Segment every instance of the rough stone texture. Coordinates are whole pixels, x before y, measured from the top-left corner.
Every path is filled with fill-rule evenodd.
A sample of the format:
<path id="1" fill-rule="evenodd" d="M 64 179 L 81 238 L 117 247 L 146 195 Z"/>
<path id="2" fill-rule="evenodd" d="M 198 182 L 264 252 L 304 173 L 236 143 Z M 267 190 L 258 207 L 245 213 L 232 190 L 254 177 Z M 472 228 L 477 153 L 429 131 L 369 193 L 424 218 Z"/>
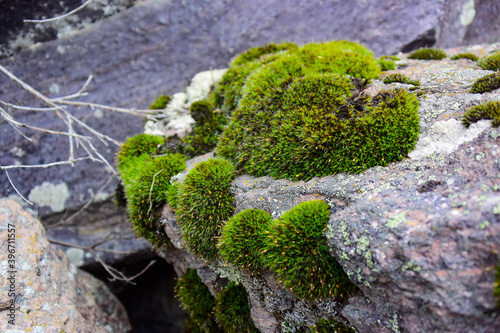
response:
<path id="1" fill-rule="evenodd" d="M 478 1 L 472 6 L 476 14 L 472 18 L 469 4 L 468 20 L 473 19 L 470 24 L 457 29 L 466 1 L 437 1 L 433 0 L 403 1 L 388 0 L 378 1 L 307 1 L 303 0 L 269 1 L 204 0 L 188 1 L 147 0 L 139 2 L 132 7 L 82 30 L 63 35 L 60 39 L 32 46 L 0 63 L 32 86 L 51 97 L 75 93 L 91 73 L 95 77 L 85 101 L 118 106 L 145 108 L 161 93 L 172 94 L 181 91 L 195 73 L 213 68 L 225 68 L 231 57 L 251 47 L 275 41 L 289 40 L 298 43 L 338 39 L 348 39 L 365 43 L 378 54 L 390 54 L 400 50 L 434 44 L 437 40 L 437 45 L 471 43 L 486 39 L 489 43 L 500 32 L 497 1 Z M 42 216 L 58 211 L 59 207 L 72 208 L 81 206 L 104 184 L 110 175 L 106 168 L 91 162 L 81 162 L 73 168 L 65 166 L 34 170 L 10 171 L 13 182 L 24 196 L 29 197 L 31 191 L 46 182 L 51 189 L 67 188 L 68 195 L 52 205 L 42 202 L 35 208 Z M 43 133 L 33 133 L 34 143 L 28 143 L 3 122 L 0 126 L 0 165 L 20 163 L 33 164 L 65 160 L 68 156 L 67 141 L 63 138 Z M 94 128 L 120 141 L 141 131 L 143 121 L 136 117 L 85 109 L 74 111 L 76 116 Z M 37 105 L 32 98 L 2 76 L 0 80 L 0 100 L 25 105 Z M 16 112 L 16 117 L 33 125 L 58 130 L 65 128 L 55 116 L 46 113 Z M 16 195 L 5 175 L 0 175 L 0 196 Z M 93 142 L 108 160 L 112 161 L 117 147 L 111 146 L 106 147 L 97 142 Z M 101 192 L 103 197 L 109 197 L 116 185 L 116 180 Z"/>
<path id="2" fill-rule="evenodd" d="M 298 299 L 277 283 L 271 271 L 264 271 L 256 277 L 223 263 L 208 265 L 186 252 L 175 218 L 167 204 L 162 214 L 165 227 L 176 248 L 163 249 L 159 252 L 182 274 L 190 267 L 197 268 L 200 276 L 213 293 L 230 280 L 242 282 L 249 293 L 253 320 L 261 332 L 292 332 L 311 325 L 325 315 L 352 325 L 360 332 L 500 332 L 500 312 L 493 294 L 496 267 L 500 262 L 500 128 L 492 128 L 489 120 L 480 121 L 474 129 L 467 130 L 457 122 L 469 107 L 483 102 L 500 99 L 500 89 L 484 94 L 472 94 L 468 92 L 475 79 L 492 72 L 482 70 L 469 60 L 420 61 L 407 59 L 402 54 L 396 70 L 385 73 L 400 73 L 421 81 L 420 90 L 425 93 L 420 97 L 421 137 L 412 157 L 385 167 L 373 167 L 358 175 L 342 174 L 296 182 L 262 177 L 238 176 L 233 184 L 237 212 L 250 208 L 262 209 L 277 217 L 301 202 L 313 199 L 323 199 L 331 206 L 331 216 L 325 235 L 332 254 L 360 290 L 347 300 L 331 299 L 309 302 Z M 449 49 L 447 54 L 470 51 L 479 55 L 494 50 L 496 45 Z M 379 80 L 374 80 L 365 93 L 372 94 L 382 89 L 398 87 L 409 89 L 411 85 L 397 84 L 385 85 Z M 448 147 L 444 150 L 421 143 L 429 139 Z M 456 135 L 469 137 L 469 141 L 462 143 Z M 199 158 L 198 162 L 211 156 L 207 155 Z M 455 131 L 458 123 L 461 131 Z"/>
<path id="3" fill-rule="evenodd" d="M 34 332 L 59 332 L 63 330 L 67 332 L 126 332 L 130 327 L 125 309 L 103 283 L 71 265 L 67 257 L 59 250 L 51 246 L 47 240 L 42 224 L 13 201 L 0 199 L 0 218 L 2 222 L 1 235 L 2 254 L 0 264 L 0 284 L 2 292 L 2 302 L 0 328 L 1 332 L 18 332 L 22 330 Z M 15 269 L 15 301 L 16 310 L 15 326 L 8 324 L 6 315 L 11 311 L 2 303 L 11 299 L 8 295 L 12 281 L 7 279 L 12 276 L 8 271 Z M 8 228 L 12 229 L 13 224 L 15 229 L 15 263 L 7 262 Z M 12 263 L 15 267 L 9 267 Z"/>

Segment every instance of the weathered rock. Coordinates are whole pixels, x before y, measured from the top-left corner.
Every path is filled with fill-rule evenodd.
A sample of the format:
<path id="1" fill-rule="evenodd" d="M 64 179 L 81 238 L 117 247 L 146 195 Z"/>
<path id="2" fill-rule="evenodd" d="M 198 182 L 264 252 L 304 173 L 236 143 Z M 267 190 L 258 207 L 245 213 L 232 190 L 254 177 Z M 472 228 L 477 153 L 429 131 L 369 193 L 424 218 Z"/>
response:
<path id="1" fill-rule="evenodd" d="M 339 262 L 359 290 L 347 300 L 327 299 L 311 302 L 298 299 L 276 281 L 271 271 L 264 271 L 258 276 L 248 274 L 223 263 L 208 265 L 187 252 L 173 214 L 165 207 L 163 217 L 167 232 L 176 248 L 163 249 L 159 252 L 182 273 L 189 267 L 197 268 L 201 278 L 213 292 L 225 284 L 220 278 L 241 282 L 249 293 L 252 317 L 260 332 L 291 332 L 314 325 L 318 319 L 327 316 L 351 325 L 361 332 L 498 332 L 500 328 L 500 312 L 493 294 L 496 267 L 500 261 L 500 128 L 491 128 L 491 120 L 482 120 L 467 129 L 459 122 L 467 108 L 480 103 L 500 99 L 500 89 L 484 94 L 472 94 L 468 92 L 474 80 L 489 73 L 467 59 L 434 61 L 410 60 L 403 55 L 398 69 L 388 73 L 400 73 L 421 81 L 420 114 L 421 134 L 416 148 L 404 160 L 385 167 L 373 167 L 358 175 L 342 174 L 296 182 L 263 177 L 238 176 L 233 184 L 237 212 L 251 208 L 262 209 L 277 217 L 301 202 L 314 199 L 324 199 L 331 207 L 330 219 L 325 235 L 332 254 Z M 460 52 L 488 53 L 492 46 L 475 47 L 448 50 L 449 55 Z M 368 90 L 377 91 L 394 87 L 408 88 L 412 86 L 396 83 L 387 86 L 375 79 Z M 199 158 L 198 162 L 211 156 L 207 155 Z"/>
<path id="2" fill-rule="evenodd" d="M 298 43 L 337 39 L 349 39 L 364 43 L 378 54 L 388 54 L 425 45 L 452 45 L 473 43 L 478 41 L 493 42 L 498 36 L 498 4 L 495 0 L 470 2 L 471 0 L 447 1 L 421 0 L 408 2 L 388 0 L 374 2 L 358 0 L 352 1 L 289 0 L 278 2 L 260 1 L 242 2 L 233 0 L 161 1 L 140 1 L 131 8 L 104 20 L 50 42 L 34 45 L 0 63 L 35 88 L 50 97 L 66 95 L 78 91 L 89 75 L 95 75 L 85 101 L 117 106 L 145 108 L 161 93 L 172 94 L 181 91 L 195 73 L 213 68 L 224 68 L 232 56 L 249 48 L 275 41 L 289 40 Z M 34 200 L 42 216 L 69 208 L 80 207 L 104 184 L 110 175 L 105 167 L 86 161 L 75 165 L 33 170 L 11 170 L 10 175 L 15 185 L 25 197 L 34 196 L 41 190 L 52 193 L 51 200 Z M 5 122 L 0 125 L 0 165 L 20 164 L 36 164 L 66 160 L 69 153 L 66 139 L 45 133 L 33 133 L 34 142 L 28 143 Z M 76 116 L 97 130 L 109 135 L 120 141 L 141 131 L 143 120 L 127 115 L 107 113 L 96 110 L 74 110 Z M 36 105 L 38 102 L 5 77 L 0 76 L 0 100 L 25 105 Z M 60 130 L 65 127 L 54 114 L 15 111 L 18 120 L 49 129 Z M 0 196 L 17 195 L 3 174 L 0 178 Z M 117 147 L 106 146 L 93 142 L 107 159 L 112 162 Z M 116 185 L 116 180 L 101 192 L 103 198 L 111 196 Z M 119 4 L 132 3 L 124 0 Z"/>
<path id="3" fill-rule="evenodd" d="M 75 268 L 61 251 L 50 245 L 46 238 L 43 226 L 31 215 L 23 211 L 17 203 L 0 198 L 0 213 L 2 224 L 2 249 L 4 249 L 1 261 L 0 283 L 3 295 L 2 302 L 0 328 L 3 332 L 15 332 L 27 330 L 34 332 L 126 332 L 130 327 L 125 309 L 103 283 L 86 273 Z M 7 318 L 10 313 L 15 314 L 15 326 L 8 323 Z M 15 300 L 15 312 L 9 309 L 11 299 Z M 7 253 L 15 256 L 7 258 Z"/>

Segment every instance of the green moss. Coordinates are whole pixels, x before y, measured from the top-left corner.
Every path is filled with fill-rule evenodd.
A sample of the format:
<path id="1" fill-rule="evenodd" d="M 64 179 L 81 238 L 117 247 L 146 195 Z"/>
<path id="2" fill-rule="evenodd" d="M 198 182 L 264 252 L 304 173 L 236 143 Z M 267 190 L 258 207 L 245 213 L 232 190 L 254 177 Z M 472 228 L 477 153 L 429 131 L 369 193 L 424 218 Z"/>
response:
<path id="1" fill-rule="evenodd" d="M 220 239 L 219 250 L 222 258 L 229 262 L 238 266 L 243 269 L 255 271 L 264 268 L 261 259 L 261 252 L 263 251 L 266 238 L 265 230 L 267 231 L 272 220 L 271 214 L 258 209 L 247 209 L 233 216 L 227 223 L 222 230 L 222 236 Z"/>
<path id="2" fill-rule="evenodd" d="M 496 271 L 496 276 L 494 288 L 494 295 L 497 299 L 497 305 L 500 309 L 500 265 L 498 265 Z"/>
<path id="3" fill-rule="evenodd" d="M 416 80 L 412 80 L 406 76 L 402 74 L 397 73 L 395 74 L 391 74 L 387 76 L 383 79 L 384 84 L 389 84 L 395 82 L 417 86 L 420 86 L 420 81 Z"/>
<path id="4" fill-rule="evenodd" d="M 500 126 L 500 101 L 489 101 L 491 102 L 484 103 L 473 107 L 466 111 L 462 118 L 462 122 L 464 126 L 469 127 L 471 123 L 473 123 L 483 119 L 492 119 L 492 126 L 496 127 Z"/>
<path id="5" fill-rule="evenodd" d="M 168 103 L 170 102 L 171 98 L 170 96 L 161 95 L 161 96 L 157 98 L 149 108 L 150 109 L 154 110 L 159 109 L 165 109 Z"/>
<path id="6" fill-rule="evenodd" d="M 163 137 L 151 135 L 144 134 L 140 134 L 126 140 L 127 141 L 121 145 L 120 149 L 117 154 L 116 161 L 117 159 L 117 166 L 119 169 L 124 167 L 127 163 L 127 161 L 132 160 L 140 156 L 145 154 L 150 155 L 157 153 L 159 146 L 163 144 L 165 140 Z"/>
<path id="7" fill-rule="evenodd" d="M 231 333 L 257 333 L 259 332 L 254 325 L 250 315 L 250 308 L 246 290 L 242 285 L 237 285 L 232 281 L 224 290 L 223 292 L 219 294 L 216 300 L 215 311 L 217 319 L 220 325 L 224 330 L 224 332 Z"/>
<path id="8" fill-rule="evenodd" d="M 176 297 L 180 300 L 182 307 L 188 312 L 189 316 L 188 323 L 192 330 L 207 333 L 218 332 L 222 332 L 215 320 L 214 307 L 215 309 L 215 298 L 211 296 L 210 292 L 198 276 L 196 270 L 190 269 L 183 277 L 179 279 L 175 288 Z"/>
<path id="9" fill-rule="evenodd" d="M 377 62 L 380 66 L 382 71 L 395 70 L 396 68 L 396 63 L 391 59 L 389 59 L 385 57 L 380 57 Z"/>
<path id="10" fill-rule="evenodd" d="M 277 44 L 271 43 L 261 47 L 255 47 L 248 50 L 244 52 L 235 58 L 230 66 L 237 65 L 242 65 L 254 60 L 258 60 L 260 58 L 264 55 L 276 53 L 281 51 L 290 50 L 295 50 L 299 47 L 296 44 L 288 42 L 282 42 Z"/>
<path id="11" fill-rule="evenodd" d="M 355 329 L 349 326 L 347 326 L 340 322 L 336 321 L 333 319 L 325 319 L 321 318 L 317 323 L 316 326 L 312 327 L 311 330 L 312 333 L 329 333 L 333 332 L 340 333 L 356 333 Z"/>
<path id="12" fill-rule="evenodd" d="M 274 221 L 268 233 L 268 237 L 263 255 L 263 259 L 267 266 L 275 272 L 281 283 L 299 297 L 310 300 L 332 296 L 347 296 L 355 290 L 355 286 L 351 283 L 338 262 L 330 254 L 323 233 L 329 220 L 329 206 L 324 202 L 320 200 L 304 202 L 284 213 L 280 219 Z"/>
<path id="13" fill-rule="evenodd" d="M 494 54 L 487 56 L 484 57 L 479 60 L 477 64 L 482 68 L 486 70 L 491 70 L 496 71 L 500 70 L 500 50 L 499 52 L 495 52 Z"/>
<path id="14" fill-rule="evenodd" d="M 450 59 L 454 60 L 463 59 L 463 58 L 468 59 L 474 61 L 478 61 L 479 59 L 480 58 L 476 55 L 472 53 L 460 53 L 456 55 L 451 57 Z"/>
<path id="15" fill-rule="evenodd" d="M 190 171 L 179 188 L 176 206 L 177 218 L 185 240 L 192 253 L 208 260 L 214 260 L 218 259 L 217 240 L 221 234 L 221 230 L 225 222 L 233 215 L 235 207 L 234 198 L 230 190 L 231 184 L 235 177 L 235 168 L 230 162 L 223 159 L 217 158 L 200 163 Z"/>
<path id="16" fill-rule="evenodd" d="M 492 91 L 496 89 L 500 88 L 500 73 L 493 73 L 480 78 L 475 81 L 470 91 L 472 93 L 483 93 Z"/>
<path id="17" fill-rule="evenodd" d="M 443 59 L 447 57 L 446 53 L 441 49 L 433 48 L 421 48 L 410 53 L 408 56 L 409 59 L 430 60 L 439 60 Z"/>

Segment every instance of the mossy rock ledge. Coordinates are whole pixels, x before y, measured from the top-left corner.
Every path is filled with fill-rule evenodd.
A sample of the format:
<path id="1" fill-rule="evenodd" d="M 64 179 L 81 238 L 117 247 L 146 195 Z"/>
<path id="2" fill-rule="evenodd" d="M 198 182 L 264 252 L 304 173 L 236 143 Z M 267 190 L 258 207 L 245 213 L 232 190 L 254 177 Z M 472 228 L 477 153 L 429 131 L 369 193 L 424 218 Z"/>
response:
<path id="1" fill-rule="evenodd" d="M 498 332 L 500 328 L 500 253 L 500 136 L 496 101 L 500 101 L 500 89 L 482 93 L 470 93 L 475 80 L 495 72 L 478 67 L 472 60 L 451 60 L 456 53 L 472 53 L 482 58 L 496 47 L 484 45 L 443 50 L 448 57 L 440 60 L 409 59 L 407 54 L 398 55 L 395 70 L 351 75 L 338 70 L 297 67 L 294 61 L 276 54 L 300 52 L 302 47 L 269 47 L 279 53 L 263 54 L 256 60 L 255 51 L 235 64 L 261 62 L 255 75 L 272 80 L 265 71 L 277 61 L 288 61 L 286 73 L 300 73 L 300 79 L 285 75 L 277 90 L 266 90 L 266 82 L 260 92 L 242 87 L 253 82 L 250 74 L 236 80 L 228 102 L 220 91 L 208 97 L 228 119 L 216 149 L 186 161 L 183 171 L 171 179 L 165 195 L 168 199 L 156 222 L 147 221 L 156 231 L 161 228 L 171 243 L 157 247 L 157 252 L 173 265 L 180 278 L 192 268 L 213 298 L 213 315 L 218 328 L 193 328 L 193 321 L 186 322 L 193 331 L 292 332 Z M 338 109 L 337 118 L 354 122 L 378 106 L 381 99 L 396 95 L 411 99 L 384 101 L 402 111 L 415 106 L 418 133 L 404 132 L 412 143 L 381 163 L 368 163 L 381 147 L 371 146 L 345 169 L 330 168 L 321 155 L 347 162 L 349 149 L 342 156 L 331 153 L 332 143 L 311 132 L 327 123 L 323 129 L 326 133 L 332 127 L 343 128 L 325 110 L 329 107 Z M 256 117 L 263 123 L 246 128 L 255 136 L 245 136 L 235 129 L 244 118 Z M 394 73 L 420 82 L 420 86 L 398 82 L 383 84 L 385 77 Z M 293 129 L 310 105 L 316 116 L 301 124 L 302 128 L 310 126 L 310 132 L 301 132 Z M 286 152 L 289 163 L 262 162 L 266 158 L 279 157 L 279 147 L 293 147 Z M 292 98 L 296 89 L 324 92 L 316 97 L 301 96 L 299 103 Z M 355 144 L 381 142 L 342 136 L 346 147 L 363 147 Z M 320 82 L 341 93 L 338 99 L 321 100 L 328 93 Z M 284 137 L 273 128 L 280 122 L 293 122 Z M 305 148 L 307 135 L 321 147 L 314 154 Z M 296 153 L 303 158 L 321 156 L 311 164 L 293 161 Z M 353 47 L 352 52 L 372 57 L 369 50 Z M 196 255 L 204 241 L 210 256 Z M 195 192 L 202 200 L 192 203 L 186 196 Z M 202 211 L 199 231 L 195 220 L 185 220 L 195 216 Z M 210 184 L 197 183 L 204 171 Z M 272 153 L 265 151 L 255 154 L 257 147 L 267 147 Z M 360 124 L 355 133 L 368 135 Z M 275 141 L 266 145 L 266 133 Z M 408 125 L 411 112 L 401 124 Z M 381 123 L 379 134 L 388 126 Z M 234 151 L 227 147 L 238 144 Z M 189 237 L 184 236 L 188 224 Z M 248 100 L 252 93 L 257 100 Z"/>

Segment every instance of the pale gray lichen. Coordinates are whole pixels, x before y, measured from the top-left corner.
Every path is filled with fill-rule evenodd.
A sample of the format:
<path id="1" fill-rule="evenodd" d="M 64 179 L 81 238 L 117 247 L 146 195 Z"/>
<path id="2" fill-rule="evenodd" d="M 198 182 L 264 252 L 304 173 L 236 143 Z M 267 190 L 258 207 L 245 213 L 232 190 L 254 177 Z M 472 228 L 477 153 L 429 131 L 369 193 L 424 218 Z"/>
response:
<path id="1" fill-rule="evenodd" d="M 396 228 L 402 223 L 406 221 L 406 214 L 408 214 L 404 211 L 400 213 L 399 213 L 392 217 L 387 219 L 386 226 L 391 229 Z"/>

